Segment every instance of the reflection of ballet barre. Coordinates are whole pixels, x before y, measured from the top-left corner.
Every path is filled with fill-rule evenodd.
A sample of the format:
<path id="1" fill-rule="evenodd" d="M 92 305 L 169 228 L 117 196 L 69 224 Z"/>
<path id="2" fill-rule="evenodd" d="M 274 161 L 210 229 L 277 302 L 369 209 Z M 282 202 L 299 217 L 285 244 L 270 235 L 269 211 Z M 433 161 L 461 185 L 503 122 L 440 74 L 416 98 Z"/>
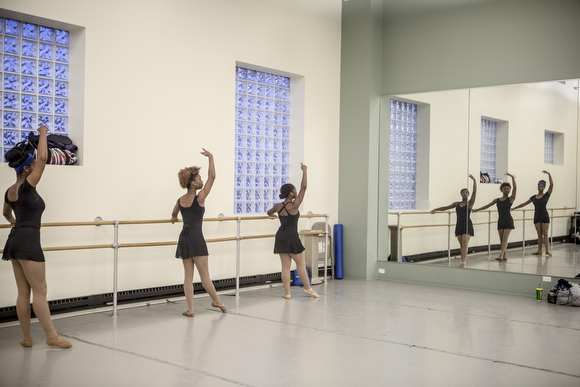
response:
<path id="1" fill-rule="evenodd" d="M 427 224 L 403 226 L 401 224 L 401 215 L 434 215 L 430 212 L 414 211 L 388 212 L 388 215 L 397 215 L 397 226 L 396 224 L 397 237 L 396 241 L 397 247 L 396 260 L 400 263 L 402 259 L 401 244 L 401 233 L 403 229 L 407 229 L 433 227 L 448 227 L 448 263 L 450 262 L 451 254 L 451 227 L 456 225 L 456 223 L 451 223 L 451 215 L 455 210 L 440 211 L 439 213 L 448 213 L 448 224 Z M 490 260 L 491 252 L 491 224 L 497 223 L 497 220 L 491 220 L 491 212 L 497 212 L 497 210 L 483 210 L 473 214 L 488 212 L 488 222 L 483 222 L 473 223 L 473 226 L 488 225 L 488 260 Z M 514 212 L 518 211 L 522 212 L 522 217 L 513 221 L 523 221 L 522 232 L 522 251 L 525 252 L 525 221 L 533 221 L 533 218 L 526 218 L 526 209 L 511 210 Z M 568 218 L 572 215 L 564 215 L 554 216 L 554 211 L 563 211 L 576 210 L 571 207 L 563 207 L 561 208 L 550 208 L 550 219 Z M 553 242 L 553 231 L 554 227 L 550 227 L 550 246 Z"/>
<path id="2" fill-rule="evenodd" d="M 44 247 L 41 249 L 46 252 L 110 248 L 114 248 L 114 273 L 113 296 L 113 312 L 112 316 L 117 317 L 118 291 L 117 292 L 118 277 L 118 250 L 121 248 L 168 246 L 177 245 L 177 241 L 157 242 L 123 243 L 118 243 L 119 225 L 155 224 L 171 223 L 171 220 L 165 219 L 161 220 L 116 221 L 73 222 L 42 223 L 40 227 L 61 227 L 84 226 L 99 226 L 103 225 L 114 226 L 114 244 L 101 244 L 74 246 Z M 244 236 L 240 235 L 240 225 L 243 220 L 277 220 L 277 217 L 264 216 L 246 217 L 203 218 L 203 222 L 226 221 L 236 221 L 238 224 L 236 237 L 229 237 L 206 239 L 206 243 L 213 243 L 233 241 L 237 241 L 236 254 L 236 297 L 239 297 L 240 271 L 240 265 L 241 261 L 240 252 L 240 242 L 244 240 L 268 238 L 273 238 L 276 234 L 252 235 Z M 328 233 L 323 230 L 311 230 L 313 231 L 299 232 L 299 235 L 325 235 L 325 241 L 327 247 L 328 245 Z M 314 214 L 310 215 L 301 215 L 301 218 L 325 218 L 325 230 L 328 230 L 328 215 L 322 214 Z M 324 279 L 324 283 L 327 283 L 328 248 L 325 248 Z M 0 229 L 12 228 L 13 224 L 2 224 Z M 0 248 L 0 254 L 4 251 Z"/>

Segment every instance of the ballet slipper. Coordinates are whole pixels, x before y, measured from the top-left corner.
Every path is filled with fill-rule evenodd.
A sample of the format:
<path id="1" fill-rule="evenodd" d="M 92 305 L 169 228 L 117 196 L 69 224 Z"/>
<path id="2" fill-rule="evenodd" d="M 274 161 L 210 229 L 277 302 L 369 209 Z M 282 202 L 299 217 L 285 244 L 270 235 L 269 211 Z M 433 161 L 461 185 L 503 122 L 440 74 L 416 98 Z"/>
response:
<path id="1" fill-rule="evenodd" d="M 538 251 L 530 254 L 535 255 L 542 255 L 542 253 L 540 250 L 538 253 Z"/>
<path id="2" fill-rule="evenodd" d="M 303 292 L 311 296 L 311 297 L 318 298 L 319 298 L 319 295 L 311 288 L 307 290 L 305 289 L 304 288 Z"/>
<path id="3" fill-rule="evenodd" d="M 503 261 L 504 260 L 500 257 L 496 258 L 495 260 L 499 261 Z"/>
<path id="4" fill-rule="evenodd" d="M 28 341 L 24 340 L 21 341 L 21 345 L 24 347 L 32 347 L 33 341 L 32 339 Z"/>
<path id="5" fill-rule="evenodd" d="M 53 338 L 49 338 L 46 340 L 46 344 L 50 346 L 57 346 L 63 348 L 69 348 L 73 345 L 70 342 L 64 339 L 59 336 L 57 336 Z"/>
<path id="6" fill-rule="evenodd" d="M 546 254 L 547 255 L 551 257 L 552 255 L 552 253 L 547 251 Z"/>
<path id="7" fill-rule="evenodd" d="M 186 311 L 181 314 L 187 317 L 194 317 L 194 312 L 190 312 Z"/>
<path id="8" fill-rule="evenodd" d="M 283 298 L 287 299 L 291 299 L 291 294 L 285 294 L 284 293 Z"/>
<path id="9" fill-rule="evenodd" d="M 212 302 L 211 305 L 213 307 L 221 309 L 221 310 L 223 313 L 227 313 L 227 309 L 226 308 L 223 304 L 224 303 L 220 304 L 217 303 L 213 302 Z"/>

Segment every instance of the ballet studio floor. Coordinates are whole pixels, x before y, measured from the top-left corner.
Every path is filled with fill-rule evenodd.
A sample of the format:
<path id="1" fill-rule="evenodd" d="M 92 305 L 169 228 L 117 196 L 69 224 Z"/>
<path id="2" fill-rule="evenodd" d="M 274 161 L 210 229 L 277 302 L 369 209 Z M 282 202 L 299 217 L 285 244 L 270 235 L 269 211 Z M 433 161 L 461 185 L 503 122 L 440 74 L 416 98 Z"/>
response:
<path id="1" fill-rule="evenodd" d="M 552 257 L 546 255 L 536 256 L 531 254 L 537 250 L 537 245 L 527 246 L 524 252 L 521 247 L 507 250 L 507 254 L 508 260 L 500 262 L 495 260 L 499 255 L 499 250 L 492 250 L 490 255 L 487 251 L 482 253 L 469 254 L 467 258 L 467 268 L 475 269 L 501 271 L 554 276 L 571 278 L 580 273 L 580 246 L 572 243 L 565 243 L 555 242 L 552 247 Z M 460 257 L 458 256 L 452 256 L 449 263 L 447 258 L 443 258 L 417 263 L 432 265 L 458 267 L 461 263 Z"/>
<path id="2" fill-rule="evenodd" d="M 292 288 L 292 299 L 285 301 L 280 285 L 243 291 L 240 298 L 221 295 L 230 313 L 224 314 L 211 307 L 209 298 L 202 296 L 195 299 L 195 318 L 180 315 L 186 308 L 184 300 L 161 301 L 157 304 L 133 306 L 119 310 L 118 317 L 110 317 L 110 310 L 82 315 L 54 315 L 56 330 L 74 344 L 70 350 L 47 347 L 40 324 L 33 323 L 33 348 L 20 346 L 21 332 L 17 322 L 0 324 L 0 386 L 374 386 L 580 386 L 580 321 L 578 308 L 555 305 L 529 297 L 384 281 L 335 280 L 314 287 L 321 297 L 315 300 L 303 294 L 301 288 Z"/>

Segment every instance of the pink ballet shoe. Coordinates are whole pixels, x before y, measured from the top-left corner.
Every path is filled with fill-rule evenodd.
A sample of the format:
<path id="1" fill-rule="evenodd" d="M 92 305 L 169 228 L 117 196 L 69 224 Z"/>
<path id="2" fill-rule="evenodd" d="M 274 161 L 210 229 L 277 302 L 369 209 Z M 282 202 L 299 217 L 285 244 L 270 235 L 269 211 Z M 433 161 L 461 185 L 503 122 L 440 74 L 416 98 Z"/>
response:
<path id="1" fill-rule="evenodd" d="M 33 340 L 25 341 L 27 340 L 23 340 L 22 339 L 21 344 L 23 347 L 28 347 L 26 348 L 32 347 L 33 343 Z"/>
<path id="2" fill-rule="evenodd" d="M 319 298 L 319 295 L 311 288 L 307 290 L 305 289 L 304 288 L 303 292 L 311 296 L 311 297 L 318 298 Z"/>
<path id="3" fill-rule="evenodd" d="M 284 294 L 283 297 L 285 299 L 291 299 L 291 294 Z"/>
<path id="4" fill-rule="evenodd" d="M 194 312 L 190 312 L 186 311 L 181 314 L 187 317 L 194 317 Z"/>
<path id="5" fill-rule="evenodd" d="M 46 344 L 50 346 L 55 346 L 63 348 L 68 348 L 72 347 L 72 344 L 68 341 L 64 339 L 59 336 L 55 336 L 57 337 L 51 338 L 46 340 Z"/>
<path id="6" fill-rule="evenodd" d="M 211 304 L 212 308 L 213 307 L 221 309 L 221 310 L 223 313 L 227 313 L 227 309 L 226 308 L 223 304 L 220 304 L 213 302 Z"/>

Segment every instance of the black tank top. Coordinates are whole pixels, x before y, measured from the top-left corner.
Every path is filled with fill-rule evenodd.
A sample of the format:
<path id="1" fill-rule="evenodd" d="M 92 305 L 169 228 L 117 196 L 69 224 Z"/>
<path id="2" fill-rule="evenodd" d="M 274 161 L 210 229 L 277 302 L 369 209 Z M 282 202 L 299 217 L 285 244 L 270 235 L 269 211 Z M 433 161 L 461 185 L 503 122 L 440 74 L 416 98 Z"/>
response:
<path id="1" fill-rule="evenodd" d="M 13 202 L 8 200 L 8 189 L 5 194 L 5 202 L 11 206 L 14 212 L 16 221 L 14 227 L 29 227 L 37 229 L 40 229 L 41 225 L 41 217 L 45 207 L 45 203 L 37 192 L 35 187 L 31 186 L 29 182 L 25 179 L 24 183 L 19 186 L 18 191 L 18 199 Z"/>
<path id="2" fill-rule="evenodd" d="M 184 224 L 182 228 L 187 228 L 191 229 L 193 228 L 202 229 L 203 217 L 205 211 L 205 207 L 201 207 L 198 203 L 198 196 L 196 195 L 190 207 L 185 207 L 181 206 L 179 198 L 178 203 L 182 216 Z"/>
<path id="3" fill-rule="evenodd" d="M 286 208 L 286 203 L 283 203 L 283 208 L 279 211 L 278 212 L 281 226 L 292 226 L 297 227 L 298 222 L 300 215 L 299 210 L 296 215 L 291 215 Z M 282 209 L 286 210 L 286 211 L 288 215 L 284 216 L 280 215 Z"/>

